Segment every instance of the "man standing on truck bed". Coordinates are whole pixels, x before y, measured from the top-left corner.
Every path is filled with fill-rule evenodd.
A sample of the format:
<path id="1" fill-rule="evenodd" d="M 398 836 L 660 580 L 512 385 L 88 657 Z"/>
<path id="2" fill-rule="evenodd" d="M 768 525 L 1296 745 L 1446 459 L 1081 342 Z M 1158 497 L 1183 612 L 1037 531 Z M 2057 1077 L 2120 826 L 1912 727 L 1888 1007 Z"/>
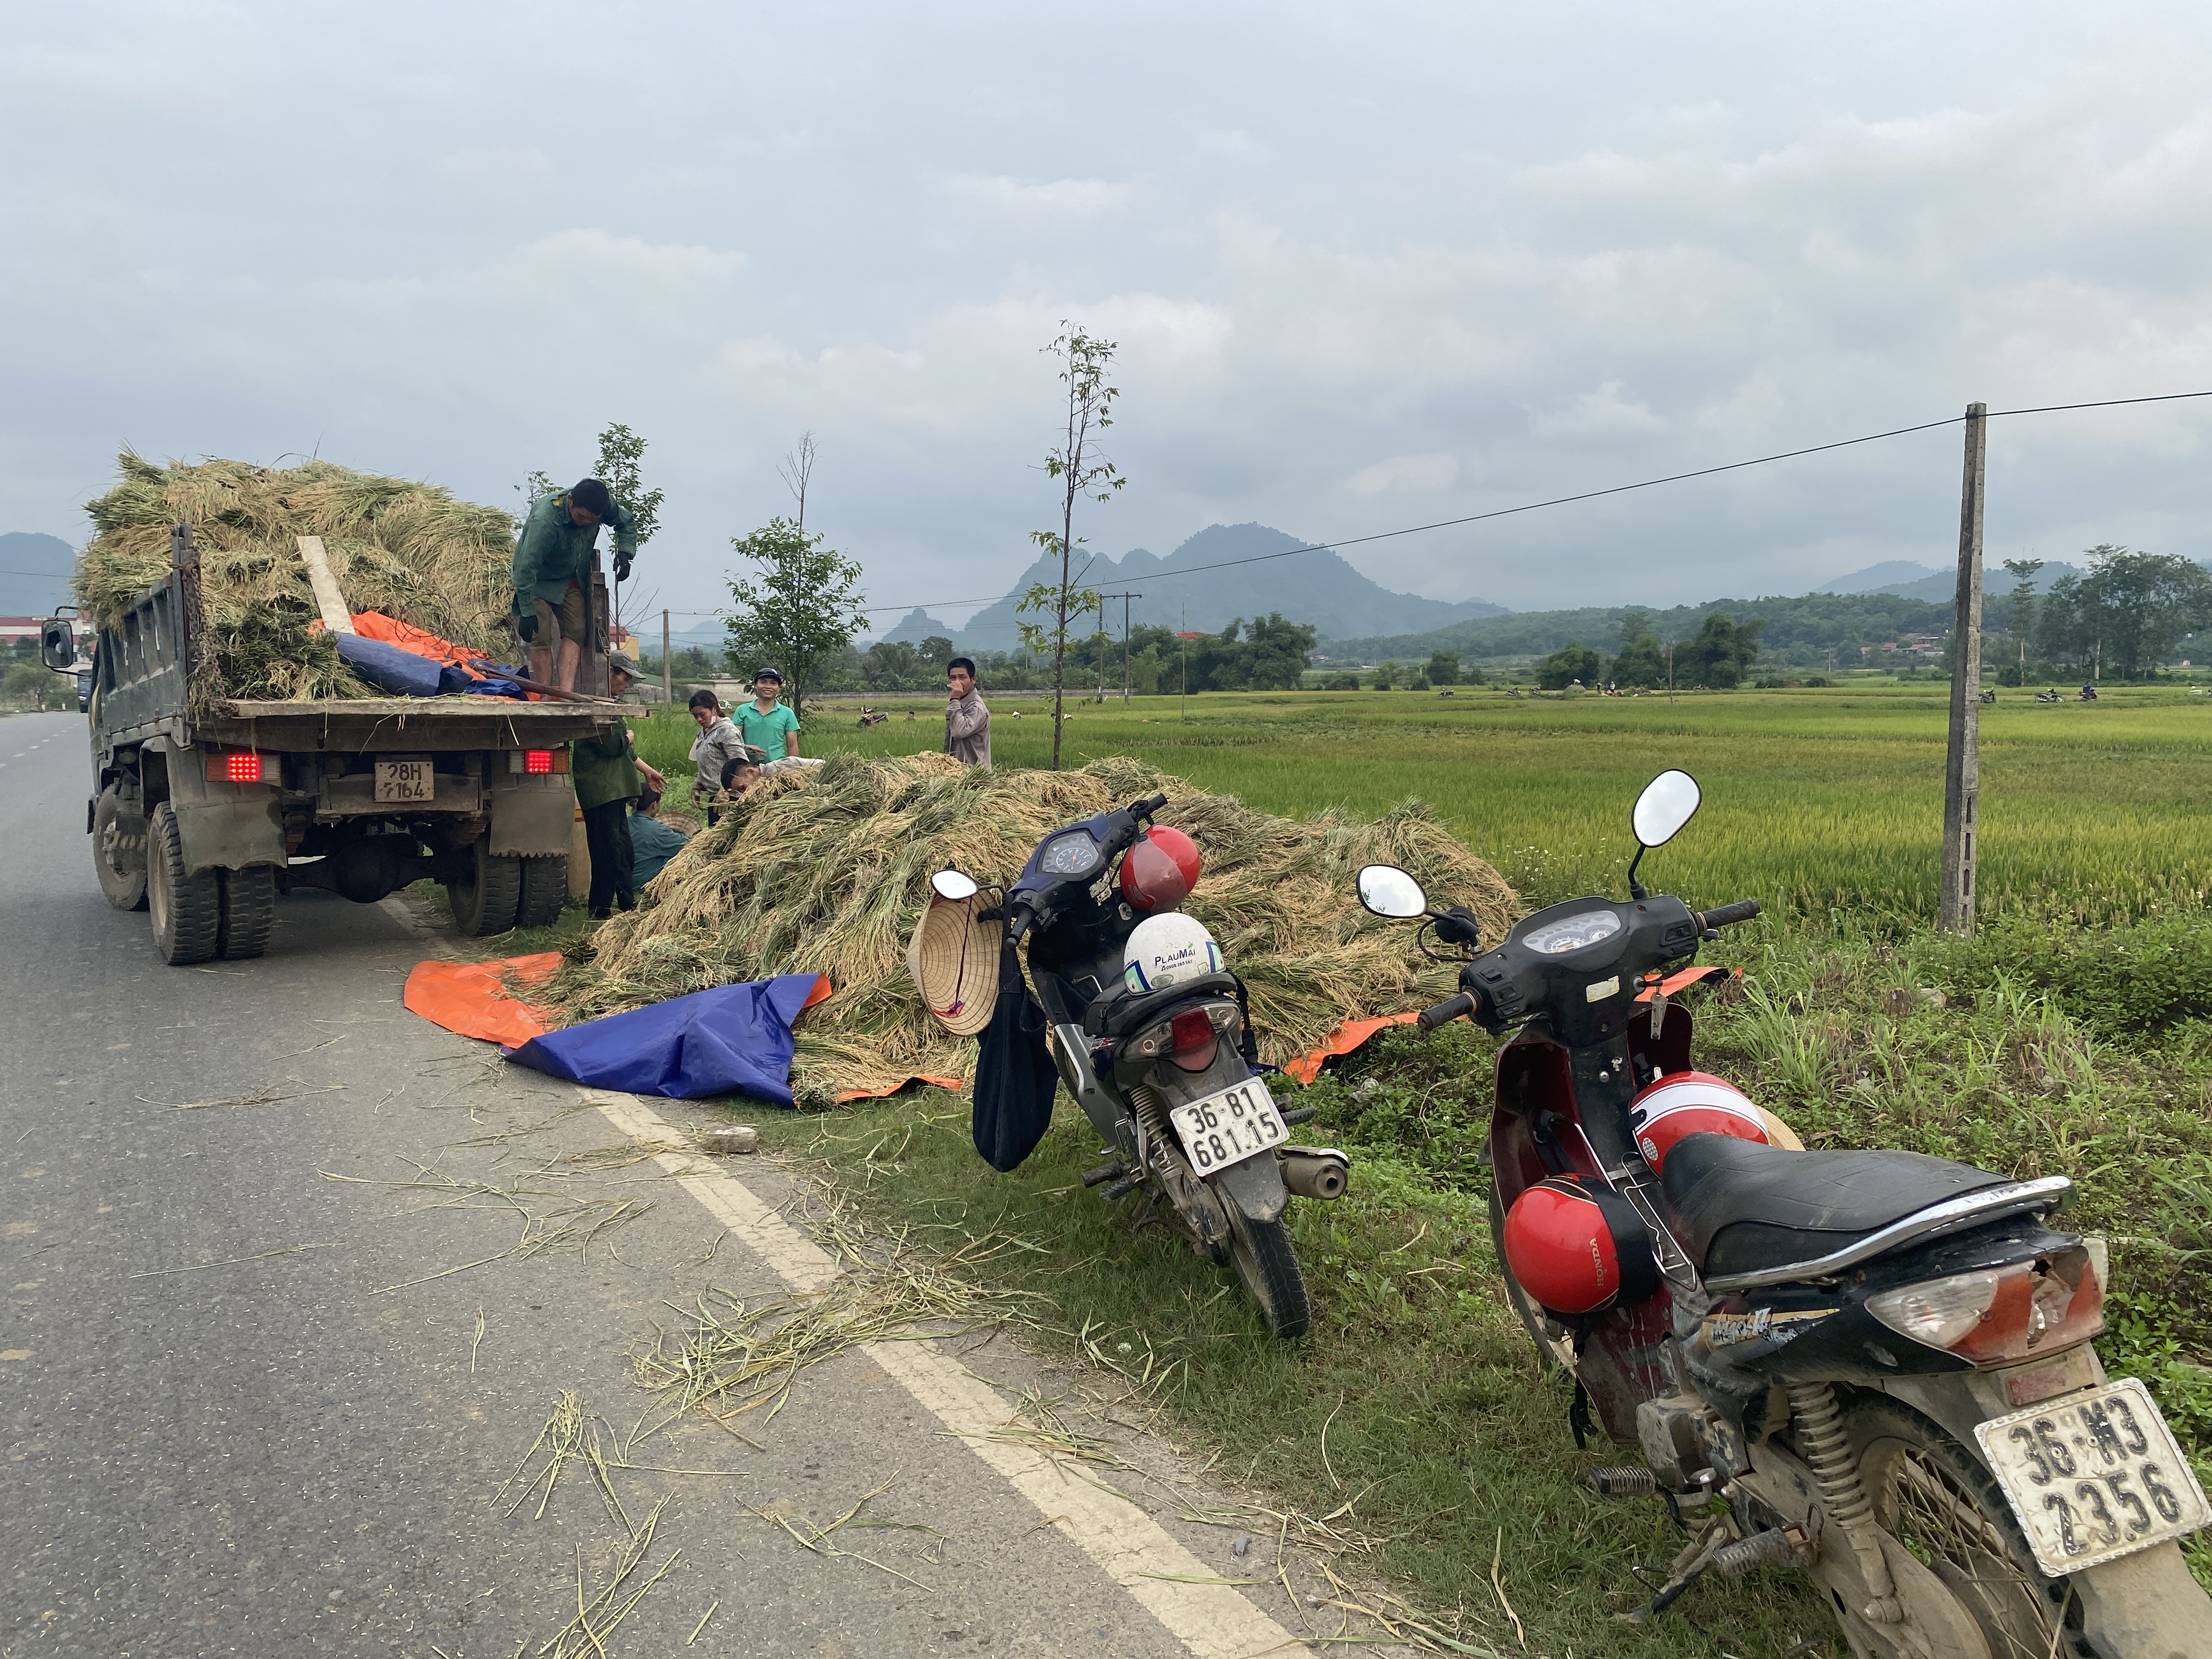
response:
<path id="1" fill-rule="evenodd" d="M 589 629 L 589 586 L 592 556 L 599 525 L 611 521 L 615 530 L 614 580 L 627 580 L 637 547 L 633 514 L 613 500 L 605 482 L 586 477 L 568 492 L 539 497 L 532 505 L 517 544 L 513 571 L 518 630 L 530 650 L 532 678 L 572 691 Z"/>

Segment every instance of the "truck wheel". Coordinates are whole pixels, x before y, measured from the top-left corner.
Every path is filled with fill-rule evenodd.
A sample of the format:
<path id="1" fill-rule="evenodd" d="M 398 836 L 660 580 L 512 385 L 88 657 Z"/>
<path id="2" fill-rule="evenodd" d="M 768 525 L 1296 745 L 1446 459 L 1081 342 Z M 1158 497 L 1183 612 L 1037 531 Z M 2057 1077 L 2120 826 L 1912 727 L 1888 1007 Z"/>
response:
<path id="1" fill-rule="evenodd" d="M 273 867 L 265 865 L 220 872 L 221 920 L 216 954 L 230 961 L 261 957 L 275 920 L 276 888 Z"/>
<path id="2" fill-rule="evenodd" d="M 111 784 L 101 791 L 94 809 L 93 836 L 95 872 L 104 895 L 113 908 L 128 912 L 147 908 L 147 838 L 143 815 L 127 809 L 114 785 Z"/>
<path id="3" fill-rule="evenodd" d="M 488 832 L 456 855 L 459 872 L 445 884 L 454 919 L 465 935 L 483 937 L 510 931 L 514 927 L 520 898 L 523 860 L 490 855 Z"/>
<path id="4" fill-rule="evenodd" d="M 522 858 L 517 925 L 526 928 L 550 926 L 558 921 L 568 896 L 568 860 L 565 855 Z"/>
<path id="5" fill-rule="evenodd" d="M 207 961 L 216 954 L 221 923 L 220 882 L 215 872 L 191 875 L 185 866 L 179 829 L 172 805 L 165 801 L 156 807 L 149 822 L 148 838 L 148 897 L 157 952 L 168 965 L 191 965 Z"/>

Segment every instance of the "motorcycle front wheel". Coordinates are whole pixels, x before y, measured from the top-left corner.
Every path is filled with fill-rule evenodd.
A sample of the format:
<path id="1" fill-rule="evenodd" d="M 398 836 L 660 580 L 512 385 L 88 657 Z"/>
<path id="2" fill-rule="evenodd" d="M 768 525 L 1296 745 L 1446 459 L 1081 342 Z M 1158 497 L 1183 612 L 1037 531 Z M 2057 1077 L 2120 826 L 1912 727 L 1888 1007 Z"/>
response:
<path id="1" fill-rule="evenodd" d="M 1231 1226 L 1231 1257 L 1241 1280 L 1257 1304 L 1272 1334 L 1288 1340 L 1306 1335 L 1310 1325 L 1310 1304 L 1293 1242 L 1284 1220 L 1260 1221 L 1247 1218 L 1232 1200 L 1224 1205 Z"/>
<path id="2" fill-rule="evenodd" d="M 1844 1413 L 1846 1430 L 1856 1452 L 1876 1521 L 1946 1584 L 1984 1636 L 1992 1659 L 2045 1659 L 2060 1647 L 2058 1634 L 2066 1592 L 2041 1577 L 2002 1492 L 1978 1460 L 1932 1421 L 1895 1399 L 1873 1395 L 1853 1401 Z"/>

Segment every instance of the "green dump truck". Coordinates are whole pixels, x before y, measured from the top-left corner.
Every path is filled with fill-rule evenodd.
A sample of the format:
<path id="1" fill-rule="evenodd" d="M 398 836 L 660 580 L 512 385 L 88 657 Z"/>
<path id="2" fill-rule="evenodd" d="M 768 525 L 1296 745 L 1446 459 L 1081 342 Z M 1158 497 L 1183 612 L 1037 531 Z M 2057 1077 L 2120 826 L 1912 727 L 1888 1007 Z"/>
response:
<path id="1" fill-rule="evenodd" d="M 528 702 L 480 696 L 287 702 L 197 697 L 193 672 L 204 637 L 197 555 L 187 525 L 172 532 L 172 570 L 94 639 L 88 711 L 94 787 L 86 818 L 100 887 L 116 908 L 149 911 L 157 953 L 173 966 L 260 956 L 283 893 L 310 886 L 367 903 L 425 878 L 442 881 L 461 929 L 478 936 L 553 921 L 565 902 L 574 806 L 567 745 L 610 731 L 616 712 L 604 702 Z M 76 624 L 59 614 L 46 624 L 42 654 L 50 666 L 76 662 Z M 606 686 L 602 626 L 578 684 Z M 604 580 L 594 580 L 595 616 L 604 617 Z"/>

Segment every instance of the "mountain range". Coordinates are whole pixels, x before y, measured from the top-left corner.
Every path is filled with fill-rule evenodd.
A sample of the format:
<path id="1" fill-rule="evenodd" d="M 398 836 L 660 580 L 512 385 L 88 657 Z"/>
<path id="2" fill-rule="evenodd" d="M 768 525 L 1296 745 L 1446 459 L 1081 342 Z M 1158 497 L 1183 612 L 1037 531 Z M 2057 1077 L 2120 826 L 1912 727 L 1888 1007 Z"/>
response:
<path id="1" fill-rule="evenodd" d="M 1816 592 L 1850 594 L 1883 592 L 1930 601 L 1950 601 L 1955 594 L 1956 568 L 1942 568 L 1905 561 L 1887 561 L 1831 580 L 1813 590 Z M 2061 577 L 2087 574 L 2079 568 L 2062 562 L 2049 562 L 2036 574 L 2034 592 L 2046 593 Z M 2001 564 L 1985 566 L 1984 576 L 1984 592 L 2011 592 L 2015 583 Z"/>
<path id="2" fill-rule="evenodd" d="M 0 614 L 14 617 L 47 615 L 70 598 L 69 583 L 76 556 L 75 550 L 59 537 L 32 532 L 0 533 Z"/>
<path id="3" fill-rule="evenodd" d="M 1311 545 L 1267 526 L 1212 526 L 1188 538 L 1164 557 L 1139 547 L 1119 557 L 1079 550 L 1072 575 L 1078 586 L 1115 596 L 1128 592 L 1127 622 L 1213 633 L 1236 620 L 1279 611 L 1289 621 L 1312 624 L 1325 634 L 1397 634 L 1431 630 L 1473 618 L 1507 615 L 1506 608 L 1480 600 L 1445 602 L 1385 589 L 1330 550 L 1304 550 Z M 945 635 L 966 651 L 1012 651 L 1018 647 L 1016 605 L 1032 584 L 1058 584 L 1058 562 L 1042 556 L 1016 580 L 1006 594 L 956 630 L 918 608 L 882 637 L 917 642 L 932 634 Z M 1124 621 L 1124 604 L 1115 596 L 1107 602 L 1107 629 L 1118 634 Z"/>

